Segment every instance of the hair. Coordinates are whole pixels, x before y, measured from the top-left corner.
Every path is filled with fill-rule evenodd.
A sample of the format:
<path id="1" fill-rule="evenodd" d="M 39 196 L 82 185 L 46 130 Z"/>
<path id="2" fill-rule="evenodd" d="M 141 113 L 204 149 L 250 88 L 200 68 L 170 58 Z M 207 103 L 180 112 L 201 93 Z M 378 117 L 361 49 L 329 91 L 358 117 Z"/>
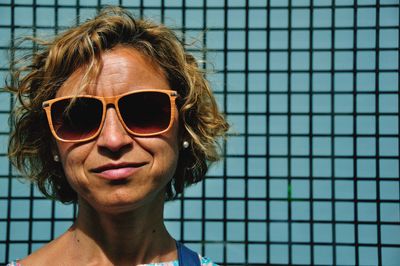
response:
<path id="1" fill-rule="evenodd" d="M 116 7 L 108 7 L 101 10 L 97 16 L 77 26 L 70 28 L 53 39 L 45 41 L 32 38 L 38 48 L 30 57 L 30 62 L 12 71 L 12 80 L 7 86 L 8 90 L 16 94 L 18 102 L 10 117 L 12 129 L 9 142 L 8 154 L 12 163 L 23 175 L 36 184 L 45 196 L 67 203 L 77 202 L 77 194 L 68 183 L 60 163 L 54 162 L 51 155 L 54 148 L 54 141 L 49 141 L 52 137 L 42 106 L 42 102 L 55 97 L 57 91 L 73 72 L 82 67 L 87 69 L 83 79 L 87 82 L 99 72 L 99 64 L 102 54 L 118 46 L 131 47 L 148 57 L 162 68 L 171 87 L 180 94 L 177 103 L 180 119 L 181 138 L 189 141 L 191 147 L 180 152 L 177 168 L 173 178 L 166 187 L 166 200 L 172 200 L 182 193 L 185 187 L 200 181 L 204 178 L 210 164 L 218 160 L 220 156 L 219 137 L 224 137 L 229 127 L 224 117 L 219 111 L 209 84 L 205 77 L 205 71 L 199 67 L 194 57 L 185 51 L 185 46 L 173 31 L 163 25 L 140 19 L 136 19 L 124 9 Z M 16 65 L 13 61 L 11 69 Z"/>

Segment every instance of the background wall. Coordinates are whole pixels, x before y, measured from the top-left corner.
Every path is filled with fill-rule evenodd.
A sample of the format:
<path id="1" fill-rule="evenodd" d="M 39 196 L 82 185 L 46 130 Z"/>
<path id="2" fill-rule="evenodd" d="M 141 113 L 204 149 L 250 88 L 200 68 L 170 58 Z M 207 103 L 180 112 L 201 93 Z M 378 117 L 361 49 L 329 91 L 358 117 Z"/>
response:
<path id="1" fill-rule="evenodd" d="M 206 181 L 187 190 L 185 198 L 166 205 L 166 222 L 173 235 L 201 253 L 224 265 L 263 265 L 267 264 L 326 265 L 400 265 L 399 115 L 399 0 L 298 0 L 240 1 L 204 0 L 144 1 L 0 0 L 0 71 L 2 88 L 9 67 L 7 50 L 14 46 L 13 37 L 24 35 L 50 36 L 75 23 L 74 17 L 79 16 L 81 21 L 93 15 L 101 5 L 112 4 L 123 5 L 138 16 L 146 16 L 175 28 L 187 42 L 201 40 L 190 50 L 199 58 L 210 62 L 216 73 L 209 76 L 220 104 L 232 125 L 231 135 L 225 144 L 225 159 L 212 168 Z M 6 154 L 9 129 L 7 121 L 13 101 L 8 93 L 0 93 L 0 264 L 24 256 L 58 235 L 71 225 L 76 209 L 72 204 L 66 206 L 46 200 L 32 187 L 18 180 L 10 167 Z M 27 43 L 17 51 L 17 55 L 33 50 Z M 207 54 L 200 51 L 204 45 L 208 48 Z"/>

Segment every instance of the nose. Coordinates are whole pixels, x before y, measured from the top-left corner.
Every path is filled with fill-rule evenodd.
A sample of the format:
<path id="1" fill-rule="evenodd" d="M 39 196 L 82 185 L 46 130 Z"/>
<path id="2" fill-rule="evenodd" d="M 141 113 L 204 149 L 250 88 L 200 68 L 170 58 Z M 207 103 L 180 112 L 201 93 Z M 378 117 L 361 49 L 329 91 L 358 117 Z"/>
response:
<path id="1" fill-rule="evenodd" d="M 97 145 L 101 148 L 114 153 L 121 151 L 125 147 L 132 145 L 132 139 L 128 132 L 125 129 L 121 123 L 115 109 L 113 108 L 107 108 L 106 115 L 104 123 L 97 141 Z"/>

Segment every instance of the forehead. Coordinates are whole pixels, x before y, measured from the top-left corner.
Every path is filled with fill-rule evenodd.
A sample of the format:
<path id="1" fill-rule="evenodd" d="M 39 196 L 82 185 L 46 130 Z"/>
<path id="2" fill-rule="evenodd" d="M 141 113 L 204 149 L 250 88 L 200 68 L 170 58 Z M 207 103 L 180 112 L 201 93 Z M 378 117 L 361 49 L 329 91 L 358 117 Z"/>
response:
<path id="1" fill-rule="evenodd" d="M 122 94 L 134 90 L 149 88 L 160 89 L 169 89 L 169 85 L 162 68 L 152 61 L 149 57 L 142 54 L 133 48 L 118 47 L 103 54 L 99 63 L 99 72 L 97 76 L 93 78 L 85 85 L 84 79 L 87 68 L 79 68 L 65 81 L 56 94 L 57 97 L 80 94 L 89 94 L 103 96 L 112 96 Z"/>

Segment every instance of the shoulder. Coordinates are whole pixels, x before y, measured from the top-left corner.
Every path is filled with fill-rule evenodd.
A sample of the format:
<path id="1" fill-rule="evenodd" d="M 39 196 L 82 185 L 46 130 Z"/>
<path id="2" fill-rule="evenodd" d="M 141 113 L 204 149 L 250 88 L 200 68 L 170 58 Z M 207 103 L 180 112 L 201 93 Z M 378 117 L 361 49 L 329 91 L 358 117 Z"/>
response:
<path id="1" fill-rule="evenodd" d="M 16 266 L 37 265 L 51 265 L 55 261 L 62 259 L 66 255 L 65 249 L 66 251 L 67 243 L 62 239 L 62 235 L 56 239 L 51 241 L 33 252 L 24 258 L 15 260 L 9 263 L 7 266 Z"/>
<path id="2" fill-rule="evenodd" d="M 201 257 L 200 255 L 201 265 L 202 266 L 219 266 L 213 262 L 210 258 L 206 257 Z"/>
<path id="3" fill-rule="evenodd" d="M 200 259 L 200 266 L 219 266 L 216 264 L 207 257 L 203 257 L 202 255 L 191 249 L 179 242 L 176 242 L 178 251 L 179 262 L 186 262 L 191 265 L 194 264 L 198 264 L 198 260 Z"/>
<path id="4" fill-rule="evenodd" d="M 5 266 L 24 266 L 16 261 L 13 261 L 8 264 Z"/>

